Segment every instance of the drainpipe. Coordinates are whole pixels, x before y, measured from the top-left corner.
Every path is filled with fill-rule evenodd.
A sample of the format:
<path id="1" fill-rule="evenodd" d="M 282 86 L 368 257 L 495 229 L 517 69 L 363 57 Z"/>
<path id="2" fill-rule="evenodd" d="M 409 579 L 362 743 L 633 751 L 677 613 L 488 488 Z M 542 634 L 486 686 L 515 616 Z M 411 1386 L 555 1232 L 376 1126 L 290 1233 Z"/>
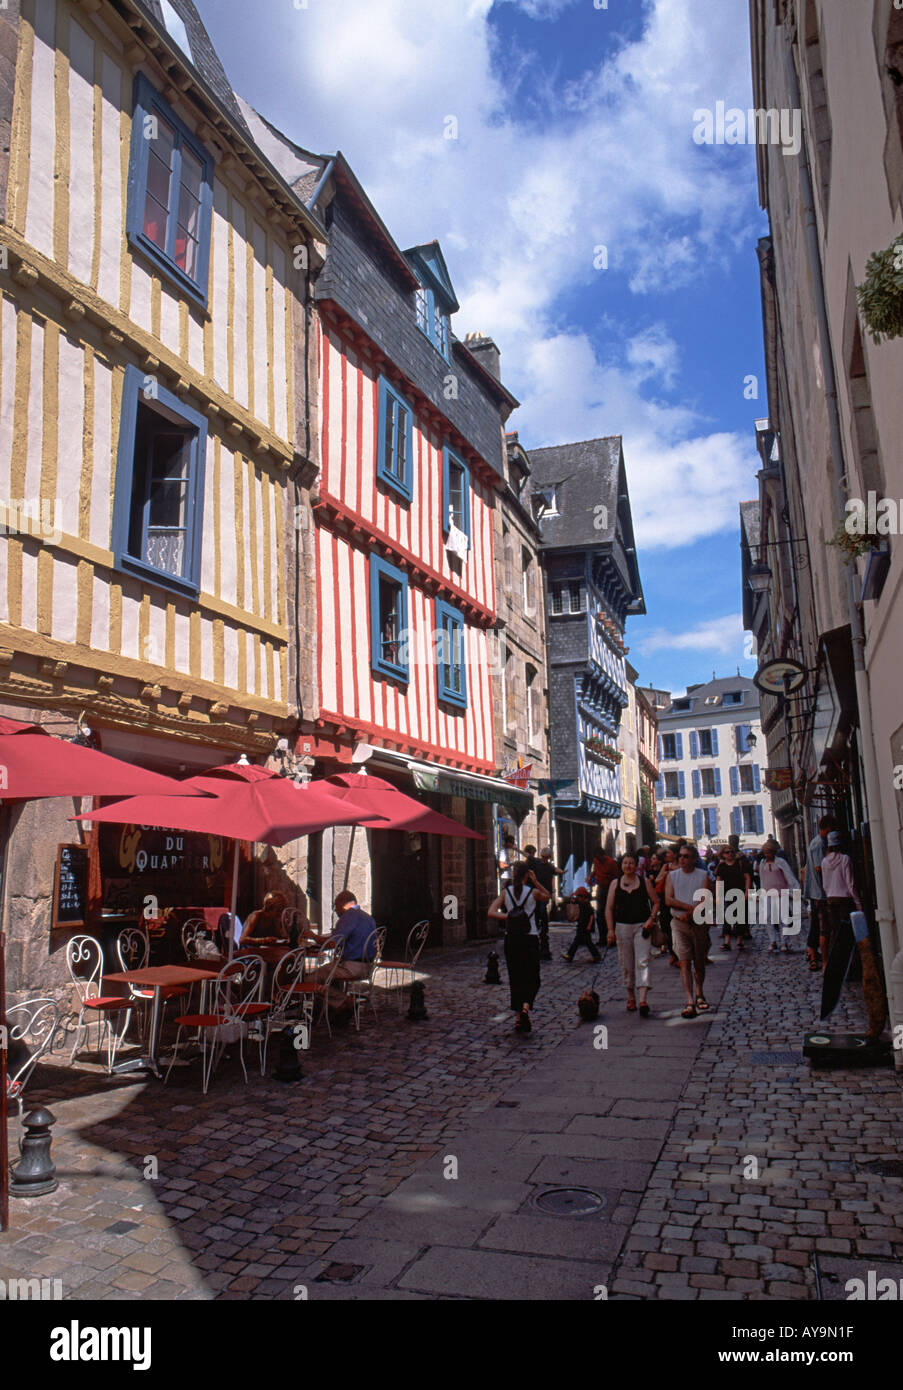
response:
<path id="1" fill-rule="evenodd" d="M 883 824 L 881 790 L 871 714 L 870 682 L 865 660 L 865 635 L 855 582 L 855 569 L 848 567 L 847 594 L 865 780 L 866 805 L 876 885 L 876 917 L 880 935 L 892 1029 L 903 1023 L 903 950 L 897 951 L 894 910 Z M 800 182 L 824 378 L 833 470 L 840 515 L 844 513 L 847 499 L 846 472 L 832 348 L 806 132 L 801 119 L 802 146 L 799 158 Z M 784 48 L 788 91 L 793 108 L 802 112 L 801 92 L 793 52 L 793 43 Z M 903 1069 L 903 1049 L 894 1049 L 896 1066 Z"/>

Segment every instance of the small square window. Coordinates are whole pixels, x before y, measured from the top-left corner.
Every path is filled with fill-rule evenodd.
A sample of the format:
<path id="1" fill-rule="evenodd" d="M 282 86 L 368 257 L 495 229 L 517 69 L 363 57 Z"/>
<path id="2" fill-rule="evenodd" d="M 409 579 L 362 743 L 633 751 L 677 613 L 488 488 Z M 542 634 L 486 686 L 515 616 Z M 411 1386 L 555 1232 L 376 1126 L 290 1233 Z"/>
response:
<path id="1" fill-rule="evenodd" d="M 143 392 L 145 378 L 140 370 L 129 365 L 124 376 L 113 520 L 113 546 L 118 566 L 192 595 L 199 591 L 203 493 L 207 428 L 206 420 L 154 381 L 152 392 Z"/>
<path id="2" fill-rule="evenodd" d="M 407 617 L 408 607 L 408 578 L 402 571 L 373 555 L 370 560 L 371 652 L 371 669 L 407 683 L 409 678 Z"/>
<path id="3" fill-rule="evenodd" d="M 384 378 L 379 380 L 377 467 L 377 477 L 395 493 L 409 501 L 412 496 L 413 458 L 413 411 L 403 396 Z"/>
<path id="4" fill-rule="evenodd" d="M 126 227 L 130 244 L 147 254 L 152 261 L 194 299 L 206 306 L 212 212 L 213 158 L 141 73 L 135 78 Z"/>
<path id="5" fill-rule="evenodd" d="M 436 603 L 437 644 L 436 649 L 438 699 L 463 708 L 467 705 L 465 650 L 465 626 L 463 616 L 449 605 L 437 598 Z"/>

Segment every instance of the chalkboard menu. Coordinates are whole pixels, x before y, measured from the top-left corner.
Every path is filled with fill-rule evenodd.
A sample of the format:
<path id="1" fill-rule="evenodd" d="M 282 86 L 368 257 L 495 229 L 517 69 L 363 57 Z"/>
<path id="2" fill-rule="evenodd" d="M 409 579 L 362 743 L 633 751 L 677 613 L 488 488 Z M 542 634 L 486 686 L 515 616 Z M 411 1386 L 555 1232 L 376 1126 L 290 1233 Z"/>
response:
<path id="1" fill-rule="evenodd" d="M 59 845 L 54 888 L 52 927 L 59 928 L 84 926 L 86 917 L 89 858 L 88 846 L 79 844 Z"/>

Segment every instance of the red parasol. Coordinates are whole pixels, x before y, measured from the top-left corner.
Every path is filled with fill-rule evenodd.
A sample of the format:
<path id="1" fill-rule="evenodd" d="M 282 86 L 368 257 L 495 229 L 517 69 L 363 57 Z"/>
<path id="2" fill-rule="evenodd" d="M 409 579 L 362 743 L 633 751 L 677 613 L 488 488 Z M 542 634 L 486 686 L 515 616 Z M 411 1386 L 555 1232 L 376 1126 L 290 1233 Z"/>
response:
<path id="1" fill-rule="evenodd" d="M 321 782 L 296 783 L 276 772 L 248 764 L 240 763 L 208 770 L 178 785 L 192 797 L 137 795 L 74 819 L 121 824 L 151 825 L 279 845 L 327 827 L 362 823 L 363 817 L 374 817 L 379 825 L 386 819 L 369 805 L 359 805 L 350 792 L 347 801 L 336 797 L 334 789 Z"/>
<path id="2" fill-rule="evenodd" d="M 124 796 L 133 793 L 186 794 L 185 784 L 168 777 L 137 767 L 94 749 L 49 736 L 41 726 L 0 718 L 0 797 L 4 800 L 25 800 L 62 796 Z"/>
<path id="3" fill-rule="evenodd" d="M 383 779 L 364 773 L 340 773 L 325 779 L 324 791 L 328 785 L 336 798 L 352 798 L 356 805 L 370 809 L 373 818 L 357 822 L 366 828 L 385 829 L 402 829 L 413 832 L 478 839 L 485 839 L 481 834 L 429 808 Z"/>

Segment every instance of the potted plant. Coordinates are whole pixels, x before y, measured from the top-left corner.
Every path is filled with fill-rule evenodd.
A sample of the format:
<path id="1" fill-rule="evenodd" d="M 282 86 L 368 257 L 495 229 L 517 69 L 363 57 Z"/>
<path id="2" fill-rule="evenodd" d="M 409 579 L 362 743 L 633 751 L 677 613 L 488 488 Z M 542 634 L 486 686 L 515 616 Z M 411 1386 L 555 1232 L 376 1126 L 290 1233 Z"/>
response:
<path id="1" fill-rule="evenodd" d="M 848 530 L 846 520 L 840 522 L 827 544 L 834 546 L 840 550 L 845 564 L 849 564 L 856 559 L 872 550 L 880 550 L 883 538 L 871 533 L 859 533 Z"/>
<path id="2" fill-rule="evenodd" d="M 864 281 L 857 288 L 859 307 L 865 324 L 875 343 L 880 345 L 883 340 L 903 336 L 903 234 L 884 251 L 873 253 L 868 259 Z"/>

